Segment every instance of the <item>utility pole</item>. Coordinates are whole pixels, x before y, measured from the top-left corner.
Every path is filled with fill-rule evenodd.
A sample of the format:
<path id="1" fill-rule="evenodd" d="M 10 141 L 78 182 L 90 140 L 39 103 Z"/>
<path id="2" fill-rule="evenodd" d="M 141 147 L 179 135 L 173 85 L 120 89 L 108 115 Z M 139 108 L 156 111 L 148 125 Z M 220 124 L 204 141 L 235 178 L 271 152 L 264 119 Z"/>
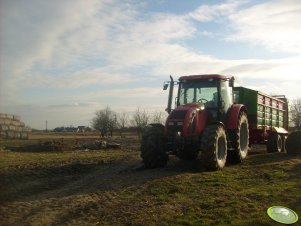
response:
<path id="1" fill-rule="evenodd" d="M 46 133 L 48 130 L 47 125 L 48 127 L 48 121 L 46 119 Z"/>

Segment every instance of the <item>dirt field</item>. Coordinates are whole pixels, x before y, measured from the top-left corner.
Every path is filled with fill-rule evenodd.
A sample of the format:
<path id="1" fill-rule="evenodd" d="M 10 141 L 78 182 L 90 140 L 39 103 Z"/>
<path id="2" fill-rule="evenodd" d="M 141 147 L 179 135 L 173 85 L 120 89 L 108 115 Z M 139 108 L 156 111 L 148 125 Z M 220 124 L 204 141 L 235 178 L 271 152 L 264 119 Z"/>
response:
<path id="1" fill-rule="evenodd" d="M 282 205 L 292 208 L 301 216 L 301 156 L 289 156 L 284 153 L 266 154 L 262 146 L 255 146 L 244 164 L 227 166 L 223 171 L 207 172 L 197 169 L 192 162 L 184 162 L 172 156 L 166 168 L 149 170 L 143 169 L 139 155 L 139 144 L 137 139 L 131 137 L 117 141 L 122 143 L 122 149 L 110 150 L 111 149 L 93 151 L 81 150 L 51 151 L 46 152 L 18 151 L 0 150 L 0 225 L 277 225 L 265 215 L 267 208 L 274 205 Z M 5 141 L 0 142 L 2 147 L 24 146 L 26 142 L 33 144 L 39 140 L 50 139 L 49 134 L 48 137 L 36 137 L 20 143 Z M 71 144 L 75 142 L 73 137 L 65 137 L 65 142 Z M 52 139 L 62 139 L 57 137 Z"/>

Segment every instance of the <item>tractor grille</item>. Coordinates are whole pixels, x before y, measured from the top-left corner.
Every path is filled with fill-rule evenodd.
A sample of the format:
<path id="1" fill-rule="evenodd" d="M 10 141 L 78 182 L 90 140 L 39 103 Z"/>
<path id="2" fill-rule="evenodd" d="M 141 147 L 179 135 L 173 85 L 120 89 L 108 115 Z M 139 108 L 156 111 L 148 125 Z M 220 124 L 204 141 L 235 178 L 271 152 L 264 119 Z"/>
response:
<path id="1" fill-rule="evenodd" d="M 187 111 L 188 110 L 175 110 L 171 113 L 170 118 L 171 119 L 184 119 L 186 115 Z"/>
<path id="2" fill-rule="evenodd" d="M 183 132 L 183 121 L 170 121 L 168 124 L 168 132 L 170 133 L 179 132 Z"/>
<path id="3" fill-rule="evenodd" d="M 182 132 L 183 128 L 183 126 L 181 125 L 171 125 L 173 126 L 169 125 L 168 128 L 168 132 L 171 133 L 178 132 Z"/>

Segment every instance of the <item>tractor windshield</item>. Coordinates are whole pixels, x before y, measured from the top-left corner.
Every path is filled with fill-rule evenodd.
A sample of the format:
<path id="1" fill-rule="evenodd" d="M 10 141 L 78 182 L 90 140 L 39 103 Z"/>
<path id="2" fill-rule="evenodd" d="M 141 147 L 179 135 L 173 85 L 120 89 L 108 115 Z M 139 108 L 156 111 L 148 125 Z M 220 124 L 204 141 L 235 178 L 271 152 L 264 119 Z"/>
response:
<path id="1" fill-rule="evenodd" d="M 218 85 L 217 80 L 213 79 L 205 79 L 203 80 L 185 80 L 180 82 L 178 97 L 178 105 L 183 105 L 191 103 L 199 102 L 203 103 L 207 107 L 212 107 L 210 108 L 217 107 L 218 105 Z"/>

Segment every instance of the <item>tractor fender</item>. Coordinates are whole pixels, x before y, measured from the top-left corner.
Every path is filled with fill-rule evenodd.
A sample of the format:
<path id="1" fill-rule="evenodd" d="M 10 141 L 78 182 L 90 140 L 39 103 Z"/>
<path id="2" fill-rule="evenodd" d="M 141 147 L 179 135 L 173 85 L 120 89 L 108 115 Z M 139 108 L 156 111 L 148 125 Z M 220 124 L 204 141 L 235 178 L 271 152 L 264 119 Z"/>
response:
<path id="1" fill-rule="evenodd" d="M 236 129 L 237 127 L 237 122 L 240 112 L 243 111 L 247 112 L 247 109 L 245 105 L 241 104 L 233 104 L 231 108 L 230 108 L 228 113 L 227 124 L 226 122 L 227 129 Z"/>

